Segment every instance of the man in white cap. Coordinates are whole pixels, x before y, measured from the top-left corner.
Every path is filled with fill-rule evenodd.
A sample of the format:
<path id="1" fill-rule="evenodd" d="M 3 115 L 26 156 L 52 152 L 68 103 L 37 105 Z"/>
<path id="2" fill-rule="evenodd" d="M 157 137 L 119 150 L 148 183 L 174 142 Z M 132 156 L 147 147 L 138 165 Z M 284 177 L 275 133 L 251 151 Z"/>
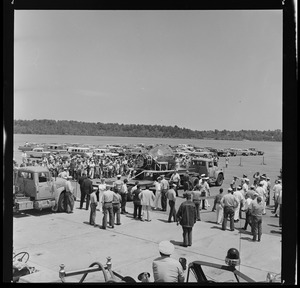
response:
<path id="1" fill-rule="evenodd" d="M 282 190 L 282 186 L 281 181 L 279 178 L 278 181 L 277 179 L 273 188 L 274 196 L 273 195 L 274 203 L 275 203 L 274 210 L 271 212 L 276 215 L 274 216 L 277 217 L 278 217 L 277 212 L 276 214 L 277 210 L 277 209 L 279 205 L 278 200 L 279 195 Z"/>
<path id="2" fill-rule="evenodd" d="M 244 197 L 245 197 L 247 192 L 248 192 L 249 189 L 249 185 L 250 181 L 248 178 L 244 178 L 244 182 L 242 186 L 242 192 Z"/>
<path id="3" fill-rule="evenodd" d="M 207 178 L 205 174 L 202 174 L 200 179 L 199 184 L 201 195 L 203 197 L 211 196 L 210 195 L 210 190 L 208 182 L 209 178 L 208 176 Z M 206 210 L 208 206 L 209 207 L 210 206 L 207 199 L 203 199 L 202 202 L 202 209 Z"/>
<path id="4" fill-rule="evenodd" d="M 152 264 L 154 280 L 154 282 L 184 282 L 185 277 L 184 276 L 184 269 L 179 261 L 172 258 L 170 256 L 174 251 L 174 245 L 169 241 L 161 241 L 158 248 L 161 256 L 155 259 Z"/>
<path id="5" fill-rule="evenodd" d="M 263 186 L 264 186 L 264 182 L 262 181 L 260 181 L 258 187 L 256 189 L 257 194 L 258 192 L 258 196 L 260 196 L 262 200 L 261 203 L 262 201 L 263 209 L 263 215 L 267 214 L 266 213 L 265 206 L 266 206 L 265 201 L 267 195 L 267 191 L 265 190 Z"/>
<path id="6" fill-rule="evenodd" d="M 161 181 L 161 201 L 162 211 L 166 211 L 167 209 L 167 196 L 166 198 L 167 190 L 168 192 L 170 185 L 169 187 L 169 182 L 165 179 L 165 175 L 161 175 L 162 180 Z"/>
<path id="7" fill-rule="evenodd" d="M 227 219 L 229 215 L 230 221 L 230 230 L 233 231 L 234 231 L 234 207 L 235 209 L 238 205 L 238 202 L 235 196 L 233 196 L 233 190 L 232 188 L 228 188 L 228 194 L 224 195 L 222 199 L 221 200 L 221 204 L 224 210 L 224 214 L 222 226 L 222 230 L 225 231 L 227 226 Z"/>

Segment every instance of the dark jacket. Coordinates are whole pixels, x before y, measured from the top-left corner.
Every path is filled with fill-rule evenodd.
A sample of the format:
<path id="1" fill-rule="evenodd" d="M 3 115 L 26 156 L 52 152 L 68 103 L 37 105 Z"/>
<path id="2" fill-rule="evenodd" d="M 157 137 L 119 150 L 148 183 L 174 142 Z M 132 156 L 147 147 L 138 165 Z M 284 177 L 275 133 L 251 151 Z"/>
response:
<path id="1" fill-rule="evenodd" d="M 81 189 L 83 187 L 83 183 L 86 178 L 87 180 L 87 176 L 85 175 L 80 177 L 79 176 L 78 182 L 80 186 Z"/>
<path id="2" fill-rule="evenodd" d="M 190 200 L 181 203 L 181 204 L 176 215 L 177 221 L 184 227 L 193 227 L 196 221 L 196 207 L 194 203 Z"/>
<path id="3" fill-rule="evenodd" d="M 82 190 L 87 194 L 88 194 L 92 193 L 93 189 L 92 183 L 93 183 L 89 178 L 85 178 L 83 181 L 82 186 Z"/>
<path id="4" fill-rule="evenodd" d="M 134 203 L 138 205 L 141 205 L 141 199 L 139 197 L 140 192 L 141 194 L 141 189 L 138 188 L 132 192 L 133 200 Z"/>

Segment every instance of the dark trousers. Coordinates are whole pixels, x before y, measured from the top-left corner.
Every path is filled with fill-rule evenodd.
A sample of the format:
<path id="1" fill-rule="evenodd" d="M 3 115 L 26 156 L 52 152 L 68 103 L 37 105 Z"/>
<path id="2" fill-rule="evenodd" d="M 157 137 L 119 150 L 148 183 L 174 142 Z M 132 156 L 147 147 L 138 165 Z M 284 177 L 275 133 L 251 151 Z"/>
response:
<path id="1" fill-rule="evenodd" d="M 114 223 L 113 210 L 112 203 L 104 203 L 103 206 L 103 213 L 102 226 L 105 230 L 107 226 L 107 216 L 109 213 L 109 222 L 112 227 L 114 227 Z"/>
<path id="2" fill-rule="evenodd" d="M 167 207 L 167 199 L 166 195 L 167 191 L 168 190 L 164 189 L 161 191 L 161 202 L 162 210 L 165 211 L 166 211 Z"/>
<path id="3" fill-rule="evenodd" d="M 175 205 L 175 201 L 171 200 L 169 200 L 170 211 L 169 215 L 168 222 L 171 222 L 172 217 L 173 217 L 173 221 L 176 222 L 176 212 Z"/>
<path id="4" fill-rule="evenodd" d="M 279 226 L 282 226 L 282 204 L 280 204 L 279 207 Z"/>
<path id="5" fill-rule="evenodd" d="M 252 226 L 251 221 L 252 216 L 251 218 L 251 212 L 249 211 L 247 211 L 246 214 L 245 224 L 244 229 L 246 230 L 249 223 L 250 228 Z"/>
<path id="6" fill-rule="evenodd" d="M 117 225 L 121 224 L 120 219 L 120 203 L 117 203 L 113 204 L 113 216 L 114 214 L 113 219 L 115 220 L 116 218 L 116 223 Z"/>
<path id="7" fill-rule="evenodd" d="M 186 227 L 182 226 L 183 232 L 183 245 L 187 246 L 191 246 L 192 244 L 192 227 Z"/>
<path id="8" fill-rule="evenodd" d="M 121 212 L 124 213 L 126 212 L 126 206 L 127 198 L 127 194 L 125 193 L 121 193 L 123 194 L 120 194 L 122 198 L 121 205 Z"/>
<path id="9" fill-rule="evenodd" d="M 222 226 L 222 230 L 226 230 L 227 224 L 227 219 L 229 215 L 230 221 L 230 230 L 233 231 L 234 229 L 234 209 L 233 207 L 225 206 L 224 209 L 224 216 Z"/>
<path id="10" fill-rule="evenodd" d="M 91 225 L 95 225 L 96 211 L 97 203 L 91 203 L 90 206 L 91 210 L 90 208 L 90 217 L 89 224 Z"/>
<path id="11" fill-rule="evenodd" d="M 256 239 L 257 235 L 258 236 L 258 240 L 260 240 L 262 232 L 262 217 L 260 216 L 252 216 L 252 231 L 253 239 L 257 240 Z"/>
<path id="12" fill-rule="evenodd" d="M 86 210 L 90 209 L 89 208 L 90 200 L 90 195 L 83 190 L 81 190 L 81 194 L 80 205 L 80 209 L 84 208 L 83 207 L 83 204 L 85 200 L 86 197 Z"/>
<path id="13" fill-rule="evenodd" d="M 142 205 L 138 203 L 135 203 L 134 201 L 134 211 L 133 216 L 134 218 L 139 217 L 137 218 L 141 219 Z"/>
<path id="14" fill-rule="evenodd" d="M 200 215 L 200 206 L 201 200 L 195 200 L 193 201 L 196 207 L 196 218 L 197 220 L 201 220 Z"/>

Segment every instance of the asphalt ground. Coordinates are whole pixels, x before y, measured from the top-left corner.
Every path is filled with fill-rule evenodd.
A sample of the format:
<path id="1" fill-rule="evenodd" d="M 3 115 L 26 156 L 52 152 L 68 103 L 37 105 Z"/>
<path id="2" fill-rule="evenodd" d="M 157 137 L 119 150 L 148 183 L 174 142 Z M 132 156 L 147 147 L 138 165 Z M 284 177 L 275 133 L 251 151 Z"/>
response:
<path id="1" fill-rule="evenodd" d="M 61 282 L 59 275 L 59 264 L 65 264 L 65 271 L 70 271 L 87 268 L 94 262 L 99 262 L 104 265 L 108 256 L 112 257 L 112 269 L 123 276 L 132 276 L 136 281 L 139 273 L 147 271 L 151 274 L 149 282 L 153 282 L 152 261 L 159 256 L 158 243 L 163 240 L 170 240 L 176 248 L 172 258 L 186 257 L 188 262 L 199 260 L 223 264 L 228 248 L 236 248 L 240 251 L 241 263 L 238 270 L 256 281 L 261 282 L 265 281 L 268 272 L 281 273 L 281 230 L 278 224 L 279 219 L 271 213 L 272 206 L 267 207 L 263 220 L 263 233 L 261 242 L 253 242 L 249 227 L 247 231 L 242 230 L 244 219 L 235 224 L 235 231 L 221 231 L 221 225 L 216 224 L 216 213 L 211 211 L 213 204 L 213 199 L 208 199 L 210 206 L 207 210 L 201 210 L 201 221 L 197 221 L 193 229 L 193 245 L 187 248 L 179 246 L 182 242 L 182 229 L 173 222 L 168 224 L 169 206 L 167 212 L 157 211 L 151 211 L 151 222 L 144 222 L 133 219 L 133 203 L 128 201 L 126 206 L 129 213 L 121 216 L 121 225 L 111 229 L 99 229 L 102 221 L 102 215 L 98 210 L 96 217 L 97 227 L 89 225 L 89 211 L 79 208 L 79 201 L 80 193 L 74 182 L 77 199 L 73 213 L 54 213 L 48 210 L 38 211 L 25 211 L 14 215 L 13 224 L 13 245 L 15 254 L 24 251 L 29 253 L 30 257 L 28 264 L 36 268 L 38 272 L 22 277 L 20 282 L 30 282 L 34 283 L 47 282 Z M 240 177 L 244 174 L 259 171 L 268 175 L 272 180 L 277 178 L 278 168 L 262 164 L 250 166 L 243 162 L 241 166 L 239 158 L 231 158 L 229 168 L 224 168 L 225 174 L 225 179 L 222 187 L 225 194 L 234 174 Z M 104 280 L 102 272 L 98 272 L 87 275 L 86 282 L 100 282 Z M 176 210 L 184 199 L 182 189 L 176 201 Z M 66 282 L 78 282 L 81 276 L 66 277 Z M 220 187 L 211 187 L 211 196 L 215 196 L 218 192 Z"/>

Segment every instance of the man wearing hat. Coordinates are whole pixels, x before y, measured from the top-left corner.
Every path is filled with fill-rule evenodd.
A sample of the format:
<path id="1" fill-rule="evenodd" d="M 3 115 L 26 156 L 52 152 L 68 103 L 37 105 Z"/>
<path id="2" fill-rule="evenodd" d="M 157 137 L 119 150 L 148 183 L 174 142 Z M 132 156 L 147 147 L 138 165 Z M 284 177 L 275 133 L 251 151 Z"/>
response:
<path id="1" fill-rule="evenodd" d="M 167 198 L 169 201 L 170 210 L 169 215 L 168 222 L 170 223 L 173 216 L 173 221 L 176 222 L 176 211 L 175 206 L 176 198 L 176 194 L 175 190 L 177 186 L 175 183 L 173 183 L 171 188 L 167 191 Z"/>
<path id="2" fill-rule="evenodd" d="M 155 193 L 154 210 L 155 210 L 159 209 L 158 204 L 159 206 L 159 200 L 161 203 L 161 177 L 158 177 L 154 182 L 155 189 Z"/>
<path id="3" fill-rule="evenodd" d="M 277 209 L 279 205 L 278 200 L 279 195 L 282 190 L 282 187 L 281 180 L 279 179 L 275 181 L 275 184 L 273 188 L 274 196 L 273 195 L 274 203 L 275 203 L 274 210 L 271 212 L 276 215 L 274 216 L 277 217 L 278 217 L 277 212 L 276 214 L 277 210 Z"/>
<path id="4" fill-rule="evenodd" d="M 178 282 L 184 282 L 185 276 L 184 278 L 184 273 L 185 267 L 180 262 L 170 257 L 170 256 L 174 251 L 174 245 L 169 241 L 161 241 L 158 246 L 159 252 L 161 256 L 155 259 L 152 264 L 153 274 L 154 278 L 154 282 L 167 282 L 171 283 Z"/>
<path id="5" fill-rule="evenodd" d="M 251 228 L 253 237 L 252 241 L 256 241 L 260 242 L 262 233 L 262 218 L 264 207 L 263 208 L 262 198 L 259 196 L 257 196 L 256 201 L 254 199 L 251 203 L 250 208 L 251 210 L 252 224 Z"/>
<path id="6" fill-rule="evenodd" d="M 72 193 L 73 192 L 73 188 L 70 179 L 71 181 L 72 177 L 68 175 L 66 177 L 67 181 L 65 183 L 65 190 L 64 208 L 65 212 L 70 213 L 74 212 L 73 211 L 74 203 L 74 197 Z"/>
<path id="7" fill-rule="evenodd" d="M 177 184 L 176 185 L 174 188 L 177 198 L 178 196 L 178 190 L 180 183 L 180 176 L 177 169 L 176 168 L 171 176 L 170 180 L 173 184 Z"/>
<path id="8" fill-rule="evenodd" d="M 221 204 L 224 210 L 224 214 L 222 226 L 222 230 L 225 231 L 227 226 L 227 219 L 229 215 L 230 221 L 230 230 L 233 231 L 234 231 L 234 207 L 235 209 L 238 205 L 238 201 L 234 195 L 233 197 L 233 190 L 232 188 L 228 188 L 228 194 L 224 195 L 222 199 L 221 200 Z"/>
<path id="9" fill-rule="evenodd" d="M 96 210 L 96 206 L 97 208 L 98 204 L 96 193 L 96 190 L 93 189 L 91 194 L 90 195 L 90 213 L 89 224 L 95 226 Z"/>
<path id="10" fill-rule="evenodd" d="M 244 178 L 244 182 L 242 186 L 242 191 L 244 198 L 249 189 L 249 182 L 250 182 L 248 178 Z"/>
<path id="11" fill-rule="evenodd" d="M 267 191 L 263 188 L 264 184 L 264 182 L 262 181 L 260 181 L 258 187 L 256 189 L 257 194 L 258 192 L 258 196 L 260 196 L 262 200 L 262 204 L 264 209 L 263 211 L 263 215 L 267 214 L 266 213 L 265 208 L 265 201 L 267 193 Z"/>
<path id="12" fill-rule="evenodd" d="M 178 222 L 182 227 L 183 231 L 183 244 L 180 245 L 184 247 L 185 247 L 193 245 L 192 244 L 192 231 L 193 227 L 196 222 L 196 216 L 197 218 L 196 211 L 196 207 L 194 203 L 193 203 L 191 199 L 192 197 L 191 192 L 187 192 L 185 193 L 186 201 L 182 202 L 180 206 L 176 215 L 177 220 L 177 224 L 178 226 Z"/>
<path id="13" fill-rule="evenodd" d="M 83 192 L 84 192 L 81 199 L 80 207 L 82 207 L 83 202 L 86 196 L 86 210 L 90 209 L 89 208 L 90 200 L 90 194 L 92 193 L 93 189 L 93 183 L 90 178 L 90 176 L 87 177 L 89 178 L 84 178 L 82 185 Z"/>
<path id="14" fill-rule="evenodd" d="M 236 190 L 236 183 L 237 179 L 240 179 L 236 176 L 233 176 L 233 179 L 231 183 L 230 184 L 231 189 L 234 191 Z"/>
<path id="15" fill-rule="evenodd" d="M 242 189 L 242 187 L 240 186 L 238 186 L 236 191 L 233 192 L 233 196 L 235 196 L 238 202 L 238 206 L 235 208 L 234 209 L 234 223 L 239 222 L 239 218 L 241 218 L 241 207 L 243 207 L 245 200 L 245 199 L 241 191 Z"/>
<path id="16" fill-rule="evenodd" d="M 203 197 L 211 196 L 210 195 L 210 190 L 208 182 L 209 178 L 208 176 L 207 178 L 205 174 L 202 174 L 200 179 L 199 184 L 201 195 Z M 210 206 L 207 199 L 203 199 L 202 202 L 202 209 L 206 210 L 208 206 L 209 207 Z"/>
<path id="17" fill-rule="evenodd" d="M 162 180 L 161 181 L 161 201 L 162 211 L 166 211 L 167 209 L 167 199 L 166 194 L 169 189 L 170 188 L 169 183 L 165 178 L 165 175 L 161 175 Z"/>

